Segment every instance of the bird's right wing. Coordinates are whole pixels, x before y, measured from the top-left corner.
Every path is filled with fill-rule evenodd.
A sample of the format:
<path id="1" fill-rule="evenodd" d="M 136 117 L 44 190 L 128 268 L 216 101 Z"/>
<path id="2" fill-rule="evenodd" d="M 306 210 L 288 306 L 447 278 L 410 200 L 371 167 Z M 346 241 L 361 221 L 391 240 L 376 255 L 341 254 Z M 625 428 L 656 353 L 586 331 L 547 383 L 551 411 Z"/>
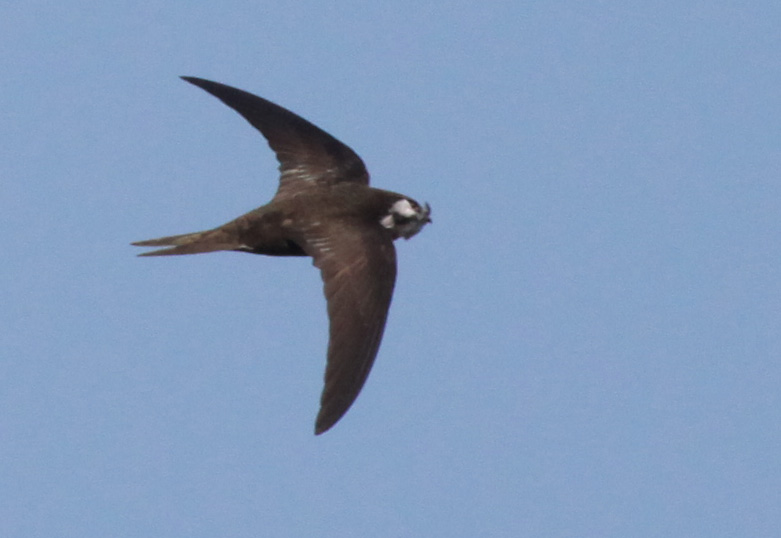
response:
<path id="1" fill-rule="evenodd" d="M 241 115 L 265 137 L 280 163 L 280 184 L 275 198 L 289 197 L 300 191 L 319 185 L 331 185 L 341 182 L 353 182 L 368 185 L 369 175 L 362 160 L 352 149 L 318 127 L 290 111 L 265 99 L 236 88 L 208 80 L 192 77 L 181 77 L 187 81 L 212 94 Z"/>

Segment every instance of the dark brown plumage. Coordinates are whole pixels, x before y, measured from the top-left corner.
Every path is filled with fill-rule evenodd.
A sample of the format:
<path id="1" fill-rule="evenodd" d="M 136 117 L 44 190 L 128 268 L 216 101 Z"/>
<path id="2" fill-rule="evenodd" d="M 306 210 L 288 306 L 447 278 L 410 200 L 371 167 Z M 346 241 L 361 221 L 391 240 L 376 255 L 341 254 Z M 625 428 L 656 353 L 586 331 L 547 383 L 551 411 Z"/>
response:
<path id="1" fill-rule="evenodd" d="M 311 256 L 322 274 L 330 324 L 325 383 L 315 429 L 318 435 L 331 428 L 346 412 L 355 400 L 366 380 L 380 345 L 395 282 L 396 259 L 393 241 L 399 237 L 411 238 L 429 221 L 430 208 L 400 194 L 369 187 L 369 175 L 363 162 L 355 152 L 321 129 L 293 113 L 260 97 L 229 86 L 193 77 L 181 78 L 207 91 L 238 112 L 265 137 L 280 163 L 279 188 L 271 202 L 216 229 L 132 243 L 137 246 L 170 248 L 144 253 L 140 256 L 158 256 L 203 253 L 217 251 L 238 251 L 277 256 Z"/>

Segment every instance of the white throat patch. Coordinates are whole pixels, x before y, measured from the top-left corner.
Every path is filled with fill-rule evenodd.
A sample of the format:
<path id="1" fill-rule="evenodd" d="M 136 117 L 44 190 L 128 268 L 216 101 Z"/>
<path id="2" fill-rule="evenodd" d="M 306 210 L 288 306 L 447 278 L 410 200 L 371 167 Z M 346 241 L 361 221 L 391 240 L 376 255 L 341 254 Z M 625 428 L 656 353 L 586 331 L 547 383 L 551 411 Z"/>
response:
<path id="1" fill-rule="evenodd" d="M 431 221 L 428 217 L 430 210 L 428 206 L 424 209 L 415 206 L 407 199 L 403 198 L 398 200 L 391 206 L 388 214 L 381 218 L 380 223 L 383 227 L 392 230 L 397 237 L 402 237 L 408 239 L 416 234 L 426 223 Z"/>
<path id="2" fill-rule="evenodd" d="M 400 199 L 393 204 L 390 209 L 390 212 L 380 220 L 381 225 L 389 229 L 393 229 L 396 225 L 394 216 L 397 215 L 401 217 L 409 219 L 417 215 L 418 214 L 407 199 Z"/>
<path id="3" fill-rule="evenodd" d="M 391 212 L 399 215 L 403 217 L 410 218 L 417 215 L 418 213 L 412 206 L 408 199 L 401 199 L 396 201 L 391 208 Z"/>
<path id="4" fill-rule="evenodd" d="M 394 227 L 395 223 L 394 218 L 392 214 L 389 214 L 385 216 L 380 220 L 381 225 L 386 228 L 391 229 Z"/>

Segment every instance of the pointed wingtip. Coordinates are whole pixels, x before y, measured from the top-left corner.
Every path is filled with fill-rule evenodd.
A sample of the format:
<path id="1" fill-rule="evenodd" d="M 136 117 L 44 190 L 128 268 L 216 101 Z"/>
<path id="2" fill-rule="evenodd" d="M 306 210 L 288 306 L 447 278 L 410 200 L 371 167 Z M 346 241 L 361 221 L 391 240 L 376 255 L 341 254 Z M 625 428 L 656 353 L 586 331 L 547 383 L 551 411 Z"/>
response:
<path id="1" fill-rule="evenodd" d="M 181 79 L 187 82 L 197 86 L 201 88 L 205 88 L 206 86 L 218 84 L 212 81 L 198 77 L 190 76 L 180 76 Z"/>
<path id="2" fill-rule="evenodd" d="M 326 432 L 332 428 L 342 417 L 344 413 L 343 413 L 337 417 L 330 415 L 324 415 L 321 409 L 316 420 L 314 432 L 316 436 L 320 435 Z"/>
<path id="3" fill-rule="evenodd" d="M 181 79 L 202 89 L 206 89 L 209 85 L 210 86 L 217 84 L 209 80 L 198 77 L 188 76 L 180 76 Z"/>
<path id="4" fill-rule="evenodd" d="M 316 421 L 314 432 L 315 436 L 318 436 L 324 433 L 330 429 L 333 425 L 334 424 L 327 424 L 329 425 L 324 424 L 319 420 Z"/>

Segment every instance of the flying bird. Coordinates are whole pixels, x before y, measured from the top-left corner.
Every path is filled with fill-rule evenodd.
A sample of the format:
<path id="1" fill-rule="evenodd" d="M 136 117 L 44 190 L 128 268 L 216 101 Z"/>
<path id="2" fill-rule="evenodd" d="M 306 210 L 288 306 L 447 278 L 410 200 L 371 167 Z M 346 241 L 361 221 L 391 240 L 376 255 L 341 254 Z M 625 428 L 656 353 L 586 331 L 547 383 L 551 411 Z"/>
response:
<path id="1" fill-rule="evenodd" d="M 221 251 L 234 251 L 275 256 L 310 256 L 321 273 L 330 325 L 324 386 L 315 427 L 316 436 L 327 431 L 346 413 L 362 389 L 379 349 L 394 288 L 397 266 L 393 241 L 400 237 L 408 240 L 430 222 L 431 209 L 402 194 L 369 187 L 369 174 L 361 158 L 349 147 L 311 123 L 290 111 L 258 96 L 220 83 L 193 77 L 181 77 L 186 81 L 208 92 L 236 111 L 263 135 L 279 161 L 279 187 L 270 202 L 221 226 L 210 230 L 131 243 L 143 247 L 168 247 L 140 254 L 144 256 L 184 255 Z"/>

